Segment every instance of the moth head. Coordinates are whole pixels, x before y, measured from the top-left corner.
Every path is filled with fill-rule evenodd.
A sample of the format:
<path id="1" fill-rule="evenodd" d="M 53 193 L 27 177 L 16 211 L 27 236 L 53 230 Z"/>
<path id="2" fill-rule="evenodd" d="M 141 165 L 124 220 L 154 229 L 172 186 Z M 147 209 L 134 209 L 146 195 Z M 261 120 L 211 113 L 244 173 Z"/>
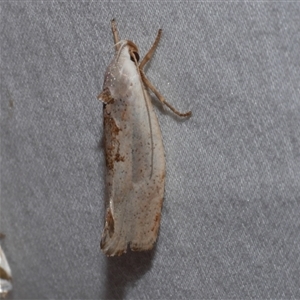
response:
<path id="1" fill-rule="evenodd" d="M 131 41 L 127 41 L 127 43 L 129 50 L 130 57 L 132 61 L 137 63 L 138 62 L 140 57 L 139 58 L 139 54 L 138 47 Z"/>

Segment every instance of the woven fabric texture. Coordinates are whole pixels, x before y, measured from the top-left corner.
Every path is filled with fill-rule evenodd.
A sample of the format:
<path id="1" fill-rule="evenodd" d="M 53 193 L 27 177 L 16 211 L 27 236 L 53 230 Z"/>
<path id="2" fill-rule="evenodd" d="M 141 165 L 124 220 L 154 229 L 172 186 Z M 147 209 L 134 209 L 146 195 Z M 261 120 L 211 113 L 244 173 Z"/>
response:
<path id="1" fill-rule="evenodd" d="M 300 88 L 300 2 L 204 2 L 124 1 L 120 2 L 98 1 L 1 1 L 0 37 L 1 59 L 1 208 L 0 231 L 7 235 L 1 243 L 12 269 L 14 289 L 12 299 L 45 299 L 88 298 L 111 299 L 227 299 L 300 298 Z M 153 97 L 164 140 L 167 169 L 165 195 L 158 241 L 153 251 L 142 253 L 130 252 L 118 258 L 107 258 L 100 252 L 99 243 L 104 221 L 105 179 L 105 162 L 102 144 L 103 126 L 102 105 L 96 98 L 102 88 L 105 70 L 114 53 L 110 21 L 113 17 L 117 20 L 120 37 L 135 41 L 142 57 L 151 46 L 159 28 L 163 29 L 162 39 L 153 58 L 146 68 L 147 76 L 169 102 L 182 111 L 192 110 L 194 116 L 183 121 L 166 109 Z"/>

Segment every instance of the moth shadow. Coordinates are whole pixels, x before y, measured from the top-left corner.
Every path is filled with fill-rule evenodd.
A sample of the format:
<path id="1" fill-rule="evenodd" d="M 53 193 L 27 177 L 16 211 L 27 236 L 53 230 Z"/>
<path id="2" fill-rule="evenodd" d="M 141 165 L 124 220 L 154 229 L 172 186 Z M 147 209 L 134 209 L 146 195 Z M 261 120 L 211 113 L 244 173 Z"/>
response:
<path id="1" fill-rule="evenodd" d="M 97 146 L 97 150 L 102 151 L 104 151 L 105 147 L 105 141 L 104 132 L 98 142 Z"/>
<path id="2" fill-rule="evenodd" d="M 118 257 L 108 257 L 106 261 L 107 266 L 106 279 L 105 289 L 104 294 L 100 299 L 124 299 L 126 295 L 127 288 L 133 286 L 134 286 L 135 282 L 141 278 L 151 267 L 153 258 L 155 254 L 155 245 L 152 250 L 148 251 L 139 252 L 135 252 L 128 250 L 126 254 Z"/>

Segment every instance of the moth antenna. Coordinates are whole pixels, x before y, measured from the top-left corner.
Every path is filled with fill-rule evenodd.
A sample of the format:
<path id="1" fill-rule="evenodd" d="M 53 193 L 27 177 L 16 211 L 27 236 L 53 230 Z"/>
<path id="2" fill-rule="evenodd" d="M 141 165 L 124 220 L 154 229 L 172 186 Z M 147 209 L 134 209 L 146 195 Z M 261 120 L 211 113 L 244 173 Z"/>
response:
<path id="1" fill-rule="evenodd" d="M 120 40 L 118 31 L 117 26 L 115 19 L 112 19 L 111 21 L 111 25 L 114 41 L 116 51 L 118 51 L 120 47 L 120 45 L 118 44 Z"/>
<path id="2" fill-rule="evenodd" d="M 141 62 L 139 66 L 140 69 L 144 69 L 143 68 L 147 62 L 151 59 L 157 47 L 161 37 L 162 33 L 162 29 L 159 29 L 155 40 L 152 46 L 145 56 Z"/>

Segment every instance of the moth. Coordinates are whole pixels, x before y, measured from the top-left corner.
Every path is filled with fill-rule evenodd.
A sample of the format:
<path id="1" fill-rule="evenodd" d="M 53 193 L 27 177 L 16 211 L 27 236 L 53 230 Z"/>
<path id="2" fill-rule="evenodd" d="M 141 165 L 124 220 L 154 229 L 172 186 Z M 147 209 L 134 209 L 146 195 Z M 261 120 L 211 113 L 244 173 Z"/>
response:
<path id="1" fill-rule="evenodd" d="M 168 107 L 177 115 L 181 117 L 190 117 L 191 112 L 181 113 L 166 101 L 144 74 L 143 68 L 153 55 L 158 44 L 162 33 L 160 29 L 153 45 L 140 63 L 138 47 L 131 40 L 120 40 L 115 20 L 111 20 L 111 26 L 114 39 L 115 53 L 114 57 L 106 70 L 103 89 L 98 98 L 103 102 L 104 112 L 104 138 L 107 174 L 106 181 L 108 199 L 105 224 L 100 245 L 103 252 L 108 256 L 120 255 L 126 252 L 128 245 L 132 251 L 140 251 L 152 249 L 157 237 L 160 222 L 165 182 L 165 163 L 164 150 L 161 132 L 148 90 L 152 91 L 162 103 Z"/>
<path id="2" fill-rule="evenodd" d="M 0 298 L 5 298 L 8 292 L 12 290 L 12 275 L 11 270 L 5 255 L 0 245 Z M 0 233 L 0 238 L 4 238 L 4 234 Z"/>

